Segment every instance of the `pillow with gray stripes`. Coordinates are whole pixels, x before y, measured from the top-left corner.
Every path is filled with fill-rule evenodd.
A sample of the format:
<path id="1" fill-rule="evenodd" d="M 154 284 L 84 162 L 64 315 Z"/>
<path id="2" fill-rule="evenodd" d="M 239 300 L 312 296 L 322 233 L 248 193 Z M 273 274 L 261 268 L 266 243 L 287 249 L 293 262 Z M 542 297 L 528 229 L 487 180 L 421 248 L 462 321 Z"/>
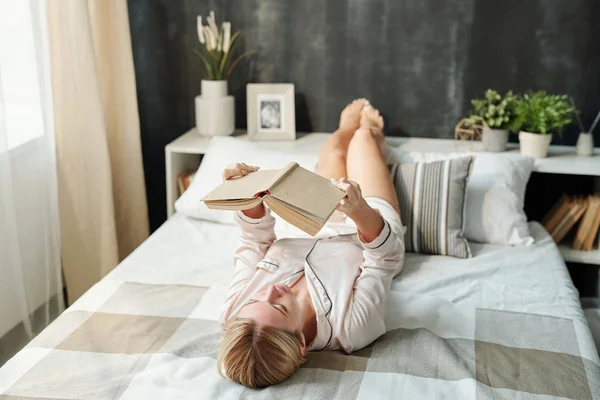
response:
<path id="1" fill-rule="evenodd" d="M 399 201 L 402 221 L 406 227 L 405 241 L 406 251 L 410 252 L 468 258 L 472 256 L 469 245 L 464 235 L 466 186 L 473 158 L 470 156 L 431 162 L 421 162 L 406 164 L 394 164 L 389 167 Z"/>

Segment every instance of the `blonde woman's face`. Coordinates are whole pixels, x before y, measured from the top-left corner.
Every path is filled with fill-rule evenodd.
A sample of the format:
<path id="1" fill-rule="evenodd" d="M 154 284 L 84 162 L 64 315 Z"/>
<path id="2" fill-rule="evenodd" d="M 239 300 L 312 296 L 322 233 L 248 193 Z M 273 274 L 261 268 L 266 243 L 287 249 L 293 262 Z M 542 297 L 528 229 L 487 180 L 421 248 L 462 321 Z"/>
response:
<path id="1" fill-rule="evenodd" d="M 291 332 L 298 331 L 302 331 L 302 317 L 300 307 L 290 288 L 282 283 L 268 286 L 265 290 L 255 293 L 252 297 L 241 309 L 238 315 L 239 318 L 248 318 L 253 320 L 260 325 L 268 325 Z"/>

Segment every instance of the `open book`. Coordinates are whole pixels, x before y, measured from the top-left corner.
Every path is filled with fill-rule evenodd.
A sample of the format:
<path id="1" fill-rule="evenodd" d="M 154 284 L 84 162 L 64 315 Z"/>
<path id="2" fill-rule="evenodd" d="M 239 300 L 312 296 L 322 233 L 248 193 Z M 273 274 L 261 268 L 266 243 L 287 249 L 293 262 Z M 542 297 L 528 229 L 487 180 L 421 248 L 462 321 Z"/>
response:
<path id="1" fill-rule="evenodd" d="M 317 234 L 335 210 L 340 200 L 345 197 L 345 193 L 334 185 L 327 179 L 301 167 L 293 161 L 281 170 L 259 170 L 242 177 L 225 181 L 202 199 L 208 208 L 228 210 L 244 210 L 252 208 L 264 201 L 268 207 L 282 218 L 305 232 L 313 236 Z"/>

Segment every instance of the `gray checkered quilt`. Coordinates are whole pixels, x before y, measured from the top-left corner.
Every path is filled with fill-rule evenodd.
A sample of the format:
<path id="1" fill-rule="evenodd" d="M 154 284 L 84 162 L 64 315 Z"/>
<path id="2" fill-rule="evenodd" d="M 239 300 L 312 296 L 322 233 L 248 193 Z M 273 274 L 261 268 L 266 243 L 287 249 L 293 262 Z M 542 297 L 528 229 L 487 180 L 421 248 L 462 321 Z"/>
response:
<path id="1" fill-rule="evenodd" d="M 538 244 L 525 248 L 474 247 L 475 258 L 465 260 L 408 254 L 404 271 L 394 283 L 388 305 L 386 323 L 389 331 L 370 346 L 349 356 L 339 352 L 313 352 L 293 377 L 277 386 L 259 390 L 250 390 L 220 377 L 216 370 L 216 348 L 222 333 L 217 321 L 225 294 L 237 232 L 235 227 L 189 221 L 176 215 L 133 254 L 64 313 L 0 370 L 0 399 L 225 399 L 254 398 L 355 399 L 397 398 L 418 399 L 600 399 L 600 362 L 574 289 L 555 246 L 538 224 L 531 227 Z"/>

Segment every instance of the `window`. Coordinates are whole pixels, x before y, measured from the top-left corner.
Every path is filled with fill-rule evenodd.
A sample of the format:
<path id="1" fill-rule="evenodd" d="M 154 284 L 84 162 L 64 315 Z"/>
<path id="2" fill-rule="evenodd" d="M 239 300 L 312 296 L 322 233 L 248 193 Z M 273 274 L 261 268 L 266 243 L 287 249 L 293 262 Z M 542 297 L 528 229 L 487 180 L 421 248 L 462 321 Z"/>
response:
<path id="1" fill-rule="evenodd" d="M 44 131 L 42 106 L 40 94 L 40 88 L 30 6 L 30 1 L 18 0 L 0 0 L 0 124 L 4 125 L 0 130 L 6 129 L 6 136 L 0 132 L 0 151 L 14 148 L 42 135 Z"/>

